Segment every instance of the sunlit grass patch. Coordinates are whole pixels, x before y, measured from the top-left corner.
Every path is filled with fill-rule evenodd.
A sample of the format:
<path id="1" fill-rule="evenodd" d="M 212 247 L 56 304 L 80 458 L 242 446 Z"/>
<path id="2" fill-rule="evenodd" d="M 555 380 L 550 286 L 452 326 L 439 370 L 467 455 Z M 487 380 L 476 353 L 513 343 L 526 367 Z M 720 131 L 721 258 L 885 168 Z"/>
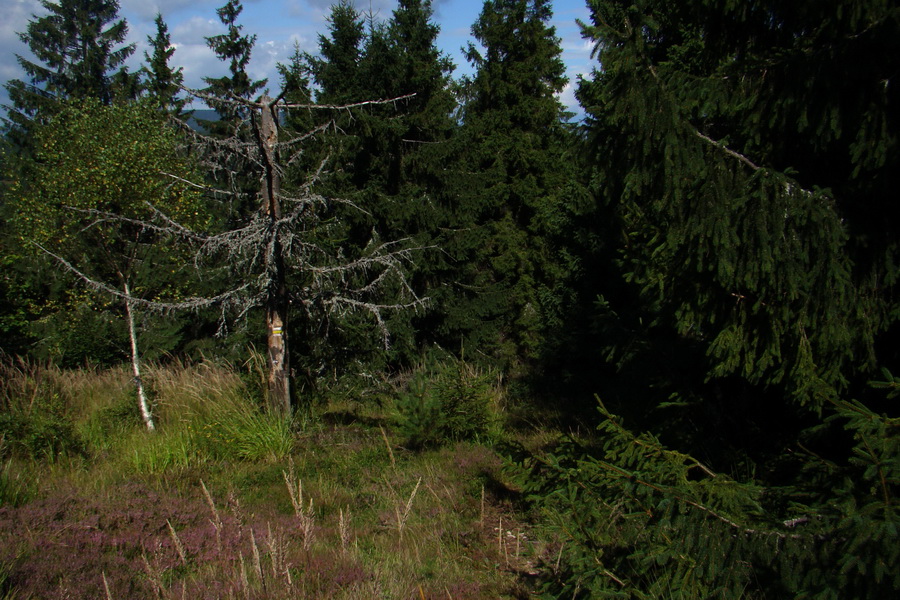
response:
<path id="1" fill-rule="evenodd" d="M 294 443 L 291 421 L 274 414 L 267 413 L 245 402 L 223 402 L 215 404 L 209 416 L 210 420 L 203 424 L 200 430 L 192 431 L 203 440 L 202 443 L 211 455 L 217 458 L 230 460 L 271 461 L 281 460 L 288 456 L 293 447 Z"/>
<path id="2" fill-rule="evenodd" d="M 33 494 L 34 482 L 24 468 L 21 462 L 10 458 L 0 465 L 0 506 L 8 505 L 14 507 L 28 502 L 31 498 Z"/>

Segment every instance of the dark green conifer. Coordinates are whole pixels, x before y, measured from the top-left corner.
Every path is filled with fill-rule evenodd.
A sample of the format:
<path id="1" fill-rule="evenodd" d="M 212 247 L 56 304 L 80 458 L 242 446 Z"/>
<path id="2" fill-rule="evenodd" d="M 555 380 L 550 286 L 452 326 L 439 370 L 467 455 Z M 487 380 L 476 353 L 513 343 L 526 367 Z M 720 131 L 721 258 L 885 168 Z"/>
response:
<path id="1" fill-rule="evenodd" d="M 458 341 L 446 338 L 440 324 L 447 281 L 454 276 L 443 248 L 448 245 L 448 228 L 455 190 L 460 184 L 461 162 L 455 138 L 458 127 L 454 117 L 457 106 L 450 77 L 455 65 L 437 47 L 439 28 L 433 21 L 431 0 L 400 0 L 398 7 L 380 30 L 371 34 L 362 67 L 370 94 L 383 98 L 404 98 L 396 108 L 383 107 L 371 113 L 371 122 L 363 141 L 362 152 L 369 167 L 366 184 L 372 197 L 378 195 L 376 218 L 380 229 L 393 237 L 413 239 L 416 245 L 430 248 L 417 262 L 411 277 L 420 294 L 431 298 L 430 310 L 410 321 L 397 323 L 398 348 L 401 340 L 410 354 L 428 343 L 443 342 L 458 350 Z"/>
<path id="2" fill-rule="evenodd" d="M 520 463 L 523 491 L 537 504 L 561 543 L 552 571 L 540 579 L 545 597 L 608 598 L 720 598 L 727 600 L 794 598 L 877 600 L 895 597 L 900 589 L 900 547 L 896 543 L 900 463 L 898 419 L 879 415 L 858 402 L 837 401 L 826 423 L 846 431 L 847 457 L 832 461 L 799 445 L 783 461 L 803 464 L 802 472 L 773 486 L 715 471 L 695 457 L 665 446 L 651 433 L 635 434 L 601 404 L 600 443 L 588 448 L 571 442 Z M 887 377 L 896 392 L 898 380 Z"/>
<path id="3" fill-rule="evenodd" d="M 367 244 L 373 230 L 387 239 L 405 239 L 405 243 L 422 247 L 439 245 L 438 232 L 446 220 L 442 207 L 450 185 L 447 159 L 453 151 L 448 142 L 454 130 L 455 101 L 449 85 L 453 64 L 435 47 L 439 28 L 431 22 L 432 12 L 430 1 L 402 0 L 387 22 L 377 22 L 371 14 L 367 20 L 349 3 L 336 4 L 329 19 L 329 36 L 321 36 L 319 56 L 306 56 L 309 71 L 319 87 L 318 102 L 337 104 L 397 99 L 395 103 L 350 110 L 336 116 L 341 135 L 320 145 L 338 155 L 329 163 L 336 166 L 329 175 L 328 187 L 335 196 L 351 199 L 366 210 L 366 214 L 351 214 L 345 220 L 348 245 Z M 392 359 L 409 358 L 426 338 L 433 338 L 431 326 L 415 331 L 407 314 L 392 321 Z M 408 275 L 420 294 L 433 296 L 442 259 L 437 256 L 422 257 Z M 374 343 L 371 348 L 356 349 L 371 356 L 384 354 Z"/>
<path id="4" fill-rule="evenodd" d="M 128 30 L 126 21 L 118 17 L 119 5 L 116 0 L 61 0 L 57 3 L 42 0 L 41 4 L 50 13 L 41 17 L 34 17 L 19 36 L 37 58 L 37 63 L 17 55 L 18 61 L 28 77 L 26 81 L 15 79 L 6 84 L 12 105 L 8 110 L 7 124 L 12 137 L 25 144 L 32 119 L 50 117 L 61 100 L 88 98 L 94 98 L 105 104 L 110 104 L 116 97 L 133 98 L 137 91 L 137 76 L 129 73 L 123 62 L 134 52 L 135 44 L 121 45 L 126 38 Z"/>
<path id="5" fill-rule="evenodd" d="M 186 99 L 178 97 L 183 83 L 183 67 L 173 69 L 169 63 L 176 49 L 172 45 L 167 25 L 161 14 L 157 14 L 155 21 L 156 29 L 156 35 L 146 37 L 153 53 L 144 53 L 146 64 L 143 69 L 145 78 L 144 86 L 148 94 L 155 99 L 164 110 L 179 114 L 187 103 Z"/>
<path id="6" fill-rule="evenodd" d="M 893 597 L 900 588 L 897 543 L 900 451 L 896 405 L 870 388 L 897 390 L 897 380 L 885 369 L 883 381 L 866 385 L 875 364 L 896 367 L 897 220 L 892 206 L 898 181 L 897 94 L 892 84 L 900 48 L 900 11 L 879 0 L 856 2 L 701 1 L 690 4 L 592 0 L 592 23 L 583 30 L 595 42 L 600 68 L 579 87 L 579 98 L 587 112 L 594 188 L 619 249 L 619 280 L 598 285 L 596 353 L 632 376 L 631 385 L 615 395 L 616 412 L 600 405 L 600 434 L 591 446 L 566 445 L 527 463 L 526 488 L 553 515 L 566 548 L 546 592 L 555 596 L 871 599 Z M 628 411 L 628 426 L 648 432 L 633 434 L 615 413 Z"/>
<path id="7" fill-rule="evenodd" d="M 386 37 L 388 42 L 384 57 L 375 65 L 373 80 L 378 72 L 386 72 L 388 76 L 380 78 L 384 86 L 382 98 L 396 98 L 416 94 L 403 103 L 401 137 L 399 141 L 400 178 L 420 186 L 429 186 L 429 192 L 434 193 L 438 187 L 439 171 L 443 172 L 449 147 L 448 142 L 454 132 L 456 124 L 453 117 L 457 105 L 451 87 L 450 76 L 455 67 L 450 59 L 437 48 L 439 27 L 432 22 L 433 10 L 431 0 L 401 0 L 387 25 Z M 366 57 L 373 61 L 378 53 L 369 48 Z M 403 182 L 389 183 L 389 187 L 399 187 Z"/>
<path id="8" fill-rule="evenodd" d="M 307 56 L 310 71 L 320 90 L 317 96 L 317 102 L 325 104 L 343 104 L 360 101 L 361 88 L 360 65 L 365 37 L 365 24 L 362 16 L 349 0 L 342 0 L 337 4 L 333 5 L 328 20 L 328 29 L 331 36 L 319 35 L 319 56 Z"/>
<path id="9" fill-rule="evenodd" d="M 733 377 L 774 391 L 783 390 L 799 402 L 819 406 L 836 396 L 854 374 L 873 367 L 875 337 L 897 318 L 891 299 L 897 276 L 897 225 L 891 205 L 897 182 L 896 92 L 889 83 L 896 67 L 898 15 L 881 2 L 793 4 L 767 2 L 729 3 L 701 2 L 689 10 L 652 1 L 637 7 L 618 2 L 594 2 L 593 25 L 584 30 L 595 41 L 603 69 L 581 85 L 579 96 L 589 116 L 598 193 L 613 206 L 626 243 L 621 247 L 622 269 L 662 328 L 668 328 L 694 349 L 702 377 L 719 382 Z"/>
<path id="10" fill-rule="evenodd" d="M 238 23 L 238 18 L 243 10 L 240 0 L 228 0 L 227 4 L 216 10 L 220 20 L 227 28 L 226 33 L 206 38 L 207 43 L 219 59 L 229 64 L 229 75 L 218 77 L 204 77 L 208 87 L 204 89 L 205 94 L 219 101 L 212 100 L 210 105 L 220 116 L 221 124 L 213 128 L 227 128 L 236 119 L 241 119 L 243 111 L 228 99 L 232 97 L 250 99 L 265 86 L 266 80 L 252 81 L 247 72 L 247 68 L 257 36 L 249 36 L 240 34 L 243 26 Z"/>
<path id="11" fill-rule="evenodd" d="M 565 266 L 552 238 L 566 236 L 567 205 L 579 197 L 573 163 L 565 154 L 573 141 L 563 124 L 564 110 L 557 96 L 566 84 L 559 40 L 549 22 L 553 12 L 547 0 L 488 0 L 471 31 L 482 48 L 470 44 L 466 56 L 476 69 L 475 76 L 464 83 L 463 134 L 468 170 L 475 178 L 460 201 L 457 244 L 452 253 L 460 265 L 459 296 L 448 317 L 460 331 L 467 331 L 468 345 L 509 364 L 541 354 L 542 331 L 555 318 L 559 287 L 571 266 Z"/>

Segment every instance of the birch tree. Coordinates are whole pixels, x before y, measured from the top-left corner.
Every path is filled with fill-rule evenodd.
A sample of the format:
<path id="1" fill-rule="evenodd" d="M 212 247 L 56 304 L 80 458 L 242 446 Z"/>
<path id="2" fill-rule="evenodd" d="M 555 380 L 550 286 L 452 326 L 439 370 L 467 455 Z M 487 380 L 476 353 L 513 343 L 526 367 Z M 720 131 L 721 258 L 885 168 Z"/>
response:
<path id="1" fill-rule="evenodd" d="M 156 429 L 141 374 L 141 362 L 138 344 L 138 311 L 164 294 L 168 298 L 177 295 L 172 267 L 163 277 L 162 266 L 178 263 L 178 249 L 166 244 L 173 236 L 153 223 L 154 211 L 164 209 L 174 217 L 197 226 L 202 218 L 201 196 L 191 187 L 161 173 L 180 174 L 180 181 L 189 178 L 189 160 L 179 151 L 175 130 L 166 127 L 154 105 L 137 103 L 103 107 L 98 101 L 84 100 L 78 105 L 65 106 L 46 126 L 39 127 L 36 142 L 36 160 L 31 162 L 24 176 L 13 182 L 11 198 L 14 208 L 15 226 L 25 240 L 92 289 L 122 305 L 129 338 L 129 353 L 142 419 L 149 430 Z"/>

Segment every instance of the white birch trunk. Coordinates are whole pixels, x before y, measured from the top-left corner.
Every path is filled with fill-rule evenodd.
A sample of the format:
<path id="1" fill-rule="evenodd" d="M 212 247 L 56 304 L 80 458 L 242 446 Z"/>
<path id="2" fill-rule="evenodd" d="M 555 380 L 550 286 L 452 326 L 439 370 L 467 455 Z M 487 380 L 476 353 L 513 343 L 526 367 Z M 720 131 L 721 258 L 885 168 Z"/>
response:
<path id="1" fill-rule="evenodd" d="M 124 285 L 126 314 L 131 348 L 131 357 L 132 369 L 142 418 L 148 430 L 155 431 L 155 426 L 149 406 L 141 376 L 140 361 L 137 342 L 135 322 L 132 307 L 130 290 L 127 281 Z"/>

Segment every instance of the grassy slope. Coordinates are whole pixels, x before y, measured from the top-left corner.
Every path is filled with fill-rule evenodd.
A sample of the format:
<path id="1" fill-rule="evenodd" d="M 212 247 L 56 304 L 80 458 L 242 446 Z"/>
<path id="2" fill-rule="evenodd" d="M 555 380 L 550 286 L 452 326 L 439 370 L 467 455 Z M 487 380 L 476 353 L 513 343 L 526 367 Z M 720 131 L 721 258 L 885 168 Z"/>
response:
<path id="1" fill-rule="evenodd" d="M 500 457 L 488 446 L 462 442 L 416 452 L 403 449 L 390 424 L 390 401 L 361 403 L 347 397 L 320 409 L 288 428 L 253 411 L 245 383 L 232 371 L 208 365 L 156 368 L 148 377 L 156 393 L 159 434 L 146 434 L 137 419 L 125 370 L 66 372 L 23 365 L 5 365 L 3 376 L 0 504 L 0 598 L 526 598 L 535 565 L 548 550 L 537 540 L 502 474 Z"/>

